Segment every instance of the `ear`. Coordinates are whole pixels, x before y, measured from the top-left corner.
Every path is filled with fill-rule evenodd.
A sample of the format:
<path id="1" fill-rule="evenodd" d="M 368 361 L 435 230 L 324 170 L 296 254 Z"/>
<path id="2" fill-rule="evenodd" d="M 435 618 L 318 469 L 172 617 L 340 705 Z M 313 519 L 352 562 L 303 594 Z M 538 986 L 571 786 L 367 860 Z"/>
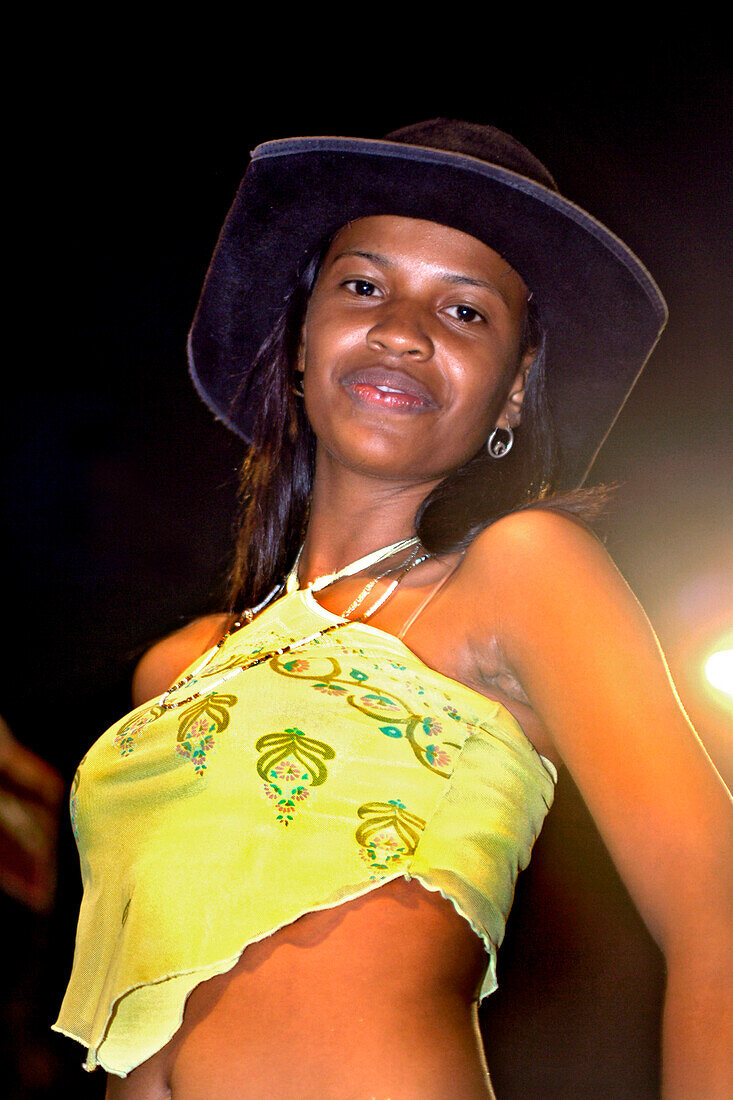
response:
<path id="1" fill-rule="evenodd" d="M 497 420 L 496 427 L 507 427 L 516 428 L 521 421 L 522 409 L 526 388 L 527 377 L 535 354 L 534 349 L 525 354 L 518 370 L 511 384 L 507 398 Z"/>

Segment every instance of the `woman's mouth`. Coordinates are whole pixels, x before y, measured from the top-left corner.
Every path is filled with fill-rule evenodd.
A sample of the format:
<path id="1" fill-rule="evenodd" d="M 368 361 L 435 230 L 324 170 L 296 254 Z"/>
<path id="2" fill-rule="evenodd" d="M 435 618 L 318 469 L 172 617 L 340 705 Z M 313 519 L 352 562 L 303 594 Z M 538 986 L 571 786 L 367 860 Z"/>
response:
<path id="1" fill-rule="evenodd" d="M 376 366 L 353 372 L 344 379 L 343 383 L 360 402 L 374 407 L 397 411 L 419 411 L 423 409 L 436 407 L 436 403 L 428 389 L 405 371 Z"/>

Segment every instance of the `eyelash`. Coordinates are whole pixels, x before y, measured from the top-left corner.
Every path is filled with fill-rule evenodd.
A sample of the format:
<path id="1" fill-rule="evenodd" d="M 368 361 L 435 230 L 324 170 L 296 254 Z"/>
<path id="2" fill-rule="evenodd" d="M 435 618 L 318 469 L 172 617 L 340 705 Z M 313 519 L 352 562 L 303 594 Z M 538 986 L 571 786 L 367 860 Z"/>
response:
<path id="1" fill-rule="evenodd" d="M 485 322 L 486 318 L 478 309 L 465 303 L 459 303 L 446 308 L 446 312 L 449 310 L 466 310 L 471 312 L 474 316 L 468 321 L 459 317 L 452 318 L 467 324 L 475 324 L 479 322 Z M 378 289 L 372 281 L 362 278 L 354 278 L 345 281 L 342 285 L 346 288 L 358 286 L 368 287 L 374 290 Z M 354 288 L 353 293 L 358 297 L 372 297 L 374 294 L 361 294 Z"/>
<path id="2" fill-rule="evenodd" d="M 448 309 L 467 310 L 471 312 L 474 316 L 470 321 L 460 318 L 454 318 L 457 320 L 463 320 L 467 324 L 474 324 L 478 322 L 484 322 L 487 320 L 481 312 L 474 307 L 463 303 L 448 307 Z"/>
<path id="3" fill-rule="evenodd" d="M 342 286 L 347 287 L 352 287 L 358 285 L 365 287 L 369 287 L 374 290 L 378 289 L 374 283 L 367 279 L 361 278 L 352 278 L 342 283 Z M 371 297 L 371 294 L 360 294 L 355 289 L 354 292 L 358 297 Z"/>

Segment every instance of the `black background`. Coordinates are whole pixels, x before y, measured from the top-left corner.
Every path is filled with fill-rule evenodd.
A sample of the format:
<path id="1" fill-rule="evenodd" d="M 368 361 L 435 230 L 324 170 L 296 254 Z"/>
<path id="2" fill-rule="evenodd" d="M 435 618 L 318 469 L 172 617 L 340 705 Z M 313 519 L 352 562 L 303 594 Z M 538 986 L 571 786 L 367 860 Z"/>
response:
<path id="1" fill-rule="evenodd" d="M 380 135 L 408 122 L 440 115 L 493 123 L 517 136 L 549 166 L 564 194 L 591 211 L 634 249 L 658 281 L 670 307 L 671 322 L 602 453 L 591 480 L 619 483 L 607 544 L 656 626 L 692 715 L 717 752 L 730 712 L 695 685 L 698 654 L 733 623 L 728 561 L 731 547 L 730 110 L 732 83 L 725 45 L 716 35 L 656 34 L 643 41 L 629 32 L 496 27 L 464 10 L 399 27 L 383 13 L 365 12 L 361 26 L 329 27 L 285 51 L 270 25 L 237 34 L 227 25 L 182 46 L 144 26 L 90 28 L 87 48 L 67 25 L 58 50 L 48 26 L 42 51 L 27 34 L 17 40 L 24 59 L 6 98 L 6 274 L 11 276 L 4 336 L 1 481 L 7 651 L 0 671 L 0 708 L 20 739 L 70 777 L 87 747 L 128 706 L 129 674 L 136 655 L 154 638 L 220 601 L 229 550 L 239 444 L 207 414 L 186 379 L 185 337 L 216 235 L 252 148 L 262 140 L 305 134 Z M 501 991 L 487 1001 L 481 1018 L 499 1100 L 561 1097 L 648 1098 L 656 1094 L 656 1026 L 661 980 L 660 959 L 621 887 L 570 781 L 565 776 L 531 868 L 522 878 L 501 964 Z M 14 1096 L 102 1096 L 102 1076 L 81 1074 L 81 1047 L 47 1033 L 69 971 L 79 887 L 75 851 L 63 819 L 58 903 L 50 917 L 37 917 L 0 898 L 9 957 L 2 1022 Z"/>

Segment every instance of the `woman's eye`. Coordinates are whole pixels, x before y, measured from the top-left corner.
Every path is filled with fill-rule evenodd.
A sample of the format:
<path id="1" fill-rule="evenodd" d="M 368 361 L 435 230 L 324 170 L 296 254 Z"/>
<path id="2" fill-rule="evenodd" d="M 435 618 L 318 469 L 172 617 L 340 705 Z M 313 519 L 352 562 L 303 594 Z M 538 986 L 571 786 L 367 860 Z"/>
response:
<path id="1" fill-rule="evenodd" d="M 367 297 L 374 296 L 378 291 L 376 285 L 365 279 L 352 279 L 345 282 L 344 286 L 352 289 L 357 296 Z"/>
<path id="2" fill-rule="evenodd" d="M 460 304 L 448 307 L 447 311 L 450 316 L 465 323 L 474 323 L 484 321 L 484 317 L 474 308 L 465 304 Z"/>

